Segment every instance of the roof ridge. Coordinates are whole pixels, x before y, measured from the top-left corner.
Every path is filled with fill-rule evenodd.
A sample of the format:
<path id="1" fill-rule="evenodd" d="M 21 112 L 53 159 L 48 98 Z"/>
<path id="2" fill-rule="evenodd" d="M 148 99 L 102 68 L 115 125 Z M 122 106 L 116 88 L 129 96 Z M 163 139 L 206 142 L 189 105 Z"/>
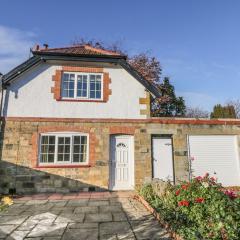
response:
<path id="1" fill-rule="evenodd" d="M 59 50 L 71 49 L 78 48 L 82 48 L 86 50 L 94 51 L 95 52 L 104 54 L 108 55 L 112 55 L 121 56 L 121 54 L 115 51 L 109 50 L 105 50 L 100 48 L 89 46 L 91 45 L 85 44 L 81 44 L 77 45 L 73 45 L 64 47 L 50 48 L 44 48 L 34 49 L 31 51 L 36 52 L 45 52 Z"/>
<path id="2" fill-rule="evenodd" d="M 85 49 L 91 50 L 101 53 L 105 54 L 104 53 L 110 54 L 109 53 L 116 55 L 121 55 L 115 51 L 109 50 L 105 50 L 100 48 L 96 48 L 91 46 L 87 44 L 86 44 L 84 45 L 83 45 Z"/>
<path id="3" fill-rule="evenodd" d="M 58 50 L 71 48 L 80 47 L 85 47 L 82 45 L 77 45 L 75 46 L 74 45 L 70 46 L 63 47 L 49 48 L 45 49 L 47 48 L 39 48 L 39 50 L 33 50 L 36 51 L 43 51 L 54 50 Z"/>

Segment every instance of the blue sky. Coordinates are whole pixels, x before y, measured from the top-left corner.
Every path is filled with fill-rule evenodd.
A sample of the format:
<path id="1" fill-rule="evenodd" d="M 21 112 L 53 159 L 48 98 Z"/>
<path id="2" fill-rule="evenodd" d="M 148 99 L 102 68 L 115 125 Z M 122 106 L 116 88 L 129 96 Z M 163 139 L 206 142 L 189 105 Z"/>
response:
<path id="1" fill-rule="evenodd" d="M 234 0 L 229 1 L 225 0 L 149 0 L 135 1 L 123 0 L 119 1 L 103 0 L 79 1 L 75 0 L 58 0 L 24 1 L 2 0 L 0 18 L 0 71 L 5 73 L 25 59 L 29 57 L 29 49 L 36 43 L 47 43 L 52 47 L 69 45 L 76 37 L 96 38 L 109 43 L 121 41 L 124 48 L 132 54 L 149 51 L 160 60 L 163 70 L 163 75 L 170 76 L 178 94 L 184 96 L 188 105 L 197 106 L 210 110 L 215 103 L 223 103 L 228 100 L 240 98 L 240 13 L 240 1 Z"/>

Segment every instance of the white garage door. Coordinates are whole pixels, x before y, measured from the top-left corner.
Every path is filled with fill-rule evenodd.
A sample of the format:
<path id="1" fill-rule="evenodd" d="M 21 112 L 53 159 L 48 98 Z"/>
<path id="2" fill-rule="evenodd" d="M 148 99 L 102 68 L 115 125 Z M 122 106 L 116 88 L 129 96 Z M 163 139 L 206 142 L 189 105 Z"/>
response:
<path id="1" fill-rule="evenodd" d="M 240 175 L 239 162 L 237 141 L 237 137 L 230 135 L 205 135 L 201 136 L 200 135 L 196 136 L 189 136 L 189 155 L 191 163 L 191 167 L 193 176 L 203 176 L 207 172 L 211 175 L 217 177 L 218 181 L 222 183 L 225 186 L 229 186 L 240 185 Z"/>

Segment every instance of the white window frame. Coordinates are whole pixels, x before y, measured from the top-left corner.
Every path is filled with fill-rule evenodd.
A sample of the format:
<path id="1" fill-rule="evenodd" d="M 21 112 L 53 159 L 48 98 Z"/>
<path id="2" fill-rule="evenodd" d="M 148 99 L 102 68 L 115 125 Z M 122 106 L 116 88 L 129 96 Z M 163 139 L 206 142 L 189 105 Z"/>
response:
<path id="1" fill-rule="evenodd" d="M 59 165 L 69 166 L 74 165 L 88 165 L 89 163 L 89 134 L 85 133 L 73 132 L 47 132 L 49 133 L 44 133 L 40 134 L 39 140 L 38 155 L 38 165 L 40 166 Z M 55 147 L 54 158 L 54 162 L 48 163 L 44 163 L 40 162 L 41 154 L 42 136 L 55 136 Z M 86 136 L 87 138 L 86 161 L 87 162 L 73 162 L 73 137 L 75 136 Z M 57 154 L 58 148 L 58 137 L 70 137 L 70 161 L 66 162 L 64 162 L 58 161 L 57 157 L 58 153 Z"/>
<path id="2" fill-rule="evenodd" d="M 61 86 L 61 97 L 64 101 L 64 99 L 68 100 L 70 99 L 83 100 L 98 101 L 102 101 L 103 99 L 103 87 L 104 89 L 103 82 L 103 73 L 95 73 L 77 72 L 71 72 L 65 71 L 62 73 Z M 74 74 L 75 78 L 74 79 L 74 97 L 62 97 L 63 77 L 64 74 Z M 90 75 L 100 75 L 101 77 L 101 98 L 90 98 Z M 85 97 L 77 97 L 77 76 L 80 75 L 86 75 L 87 77 L 87 96 Z"/>

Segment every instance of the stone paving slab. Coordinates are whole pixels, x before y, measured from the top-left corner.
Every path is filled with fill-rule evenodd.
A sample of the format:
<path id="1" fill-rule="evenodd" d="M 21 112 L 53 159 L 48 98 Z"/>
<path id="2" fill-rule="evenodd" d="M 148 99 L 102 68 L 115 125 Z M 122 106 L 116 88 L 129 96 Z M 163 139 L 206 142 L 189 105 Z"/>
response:
<path id="1" fill-rule="evenodd" d="M 123 192 L 117 193 L 78 193 L 66 195 L 60 194 L 56 194 L 46 195 L 42 194 L 23 197 L 14 201 L 14 204 L 5 211 L 0 213 L 0 239 L 13 240 L 71 240 L 116 240 L 123 239 L 130 240 L 135 239 L 150 240 L 155 239 L 166 240 L 170 240 L 169 234 L 164 230 L 149 212 L 145 209 L 143 205 L 132 198 L 132 193 Z"/>

